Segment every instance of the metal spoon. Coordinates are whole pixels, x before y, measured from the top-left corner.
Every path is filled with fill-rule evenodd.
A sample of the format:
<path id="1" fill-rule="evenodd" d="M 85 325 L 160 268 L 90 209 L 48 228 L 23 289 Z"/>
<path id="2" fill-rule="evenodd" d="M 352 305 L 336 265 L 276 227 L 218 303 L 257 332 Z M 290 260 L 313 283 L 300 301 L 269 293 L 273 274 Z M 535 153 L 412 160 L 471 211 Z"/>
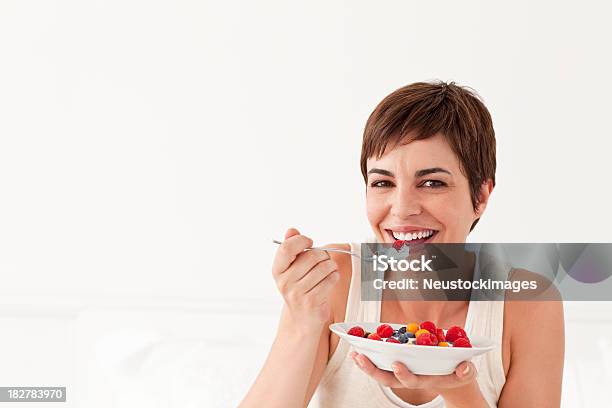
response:
<path id="1" fill-rule="evenodd" d="M 358 254 L 354 252 L 346 250 L 333 248 L 312 247 L 310 248 L 306 248 L 306 250 L 320 250 L 328 252 L 335 252 L 344 253 L 358 258 L 362 260 L 369 261 L 375 259 L 372 257 L 364 258 L 362 257 Z M 273 240 L 273 243 L 281 245 L 283 243 L 277 240 Z"/>

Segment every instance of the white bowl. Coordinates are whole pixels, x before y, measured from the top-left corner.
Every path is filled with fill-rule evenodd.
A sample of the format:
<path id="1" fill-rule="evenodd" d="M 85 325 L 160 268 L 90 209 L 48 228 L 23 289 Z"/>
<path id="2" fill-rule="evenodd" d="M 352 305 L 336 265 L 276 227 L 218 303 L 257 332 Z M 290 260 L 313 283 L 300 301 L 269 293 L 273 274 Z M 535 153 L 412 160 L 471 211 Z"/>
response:
<path id="1" fill-rule="evenodd" d="M 444 375 L 453 373 L 455 369 L 461 362 L 470 360 L 472 357 L 486 353 L 494 348 L 493 342 L 489 338 L 467 334 L 473 348 L 428 346 L 391 343 L 363 338 L 347 334 L 347 332 L 351 327 L 360 326 L 366 331 L 375 333 L 378 326 L 383 323 L 371 322 L 351 322 L 349 323 L 337 323 L 330 325 L 330 330 L 343 339 L 349 342 L 357 352 L 366 356 L 380 369 L 392 371 L 391 364 L 397 361 L 403 363 L 412 372 L 419 375 Z M 387 323 L 395 329 L 405 326 L 405 324 Z"/>

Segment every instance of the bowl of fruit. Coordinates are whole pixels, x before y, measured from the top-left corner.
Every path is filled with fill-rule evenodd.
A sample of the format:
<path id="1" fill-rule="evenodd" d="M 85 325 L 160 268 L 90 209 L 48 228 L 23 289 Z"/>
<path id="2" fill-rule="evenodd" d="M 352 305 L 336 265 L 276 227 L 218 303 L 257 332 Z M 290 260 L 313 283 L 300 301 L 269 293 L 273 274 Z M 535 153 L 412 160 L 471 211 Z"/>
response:
<path id="1" fill-rule="evenodd" d="M 330 325 L 330 330 L 343 339 L 349 342 L 357 352 L 366 356 L 380 369 L 392 371 L 391 364 L 397 361 L 403 363 L 412 373 L 420 375 L 442 375 L 451 374 L 460 363 L 487 352 L 494 348 L 493 342 L 489 339 L 481 336 L 469 335 L 460 326 L 453 326 L 446 329 L 438 328 L 431 320 L 420 323 L 398 324 L 394 323 L 362 322 L 337 323 Z"/>

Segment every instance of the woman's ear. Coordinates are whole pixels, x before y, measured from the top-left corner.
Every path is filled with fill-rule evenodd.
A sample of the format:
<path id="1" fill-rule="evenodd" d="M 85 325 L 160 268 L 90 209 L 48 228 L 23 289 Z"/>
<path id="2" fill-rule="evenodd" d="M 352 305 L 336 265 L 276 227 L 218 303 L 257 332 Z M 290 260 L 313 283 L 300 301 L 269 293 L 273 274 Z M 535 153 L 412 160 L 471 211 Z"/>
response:
<path id="1" fill-rule="evenodd" d="M 476 211 L 476 215 L 480 218 L 484 212 L 486 208 L 489 198 L 493 190 L 494 186 L 493 181 L 489 179 L 482 183 L 480 187 L 478 201 L 478 205 Z"/>

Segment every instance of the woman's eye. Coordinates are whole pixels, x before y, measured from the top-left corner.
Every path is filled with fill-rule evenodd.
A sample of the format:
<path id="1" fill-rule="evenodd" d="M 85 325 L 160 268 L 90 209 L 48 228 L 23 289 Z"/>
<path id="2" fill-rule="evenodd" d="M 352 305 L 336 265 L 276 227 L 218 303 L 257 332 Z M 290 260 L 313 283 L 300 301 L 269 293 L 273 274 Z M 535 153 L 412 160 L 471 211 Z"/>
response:
<path id="1" fill-rule="evenodd" d="M 419 185 L 423 187 L 438 188 L 443 187 L 447 184 L 443 182 L 438 180 L 427 180 L 420 184 L 422 185 Z"/>
<path id="2" fill-rule="evenodd" d="M 386 180 L 382 180 L 380 181 L 376 181 L 372 183 L 371 182 L 371 187 L 376 188 L 384 187 L 388 187 L 392 186 L 392 183 Z"/>

